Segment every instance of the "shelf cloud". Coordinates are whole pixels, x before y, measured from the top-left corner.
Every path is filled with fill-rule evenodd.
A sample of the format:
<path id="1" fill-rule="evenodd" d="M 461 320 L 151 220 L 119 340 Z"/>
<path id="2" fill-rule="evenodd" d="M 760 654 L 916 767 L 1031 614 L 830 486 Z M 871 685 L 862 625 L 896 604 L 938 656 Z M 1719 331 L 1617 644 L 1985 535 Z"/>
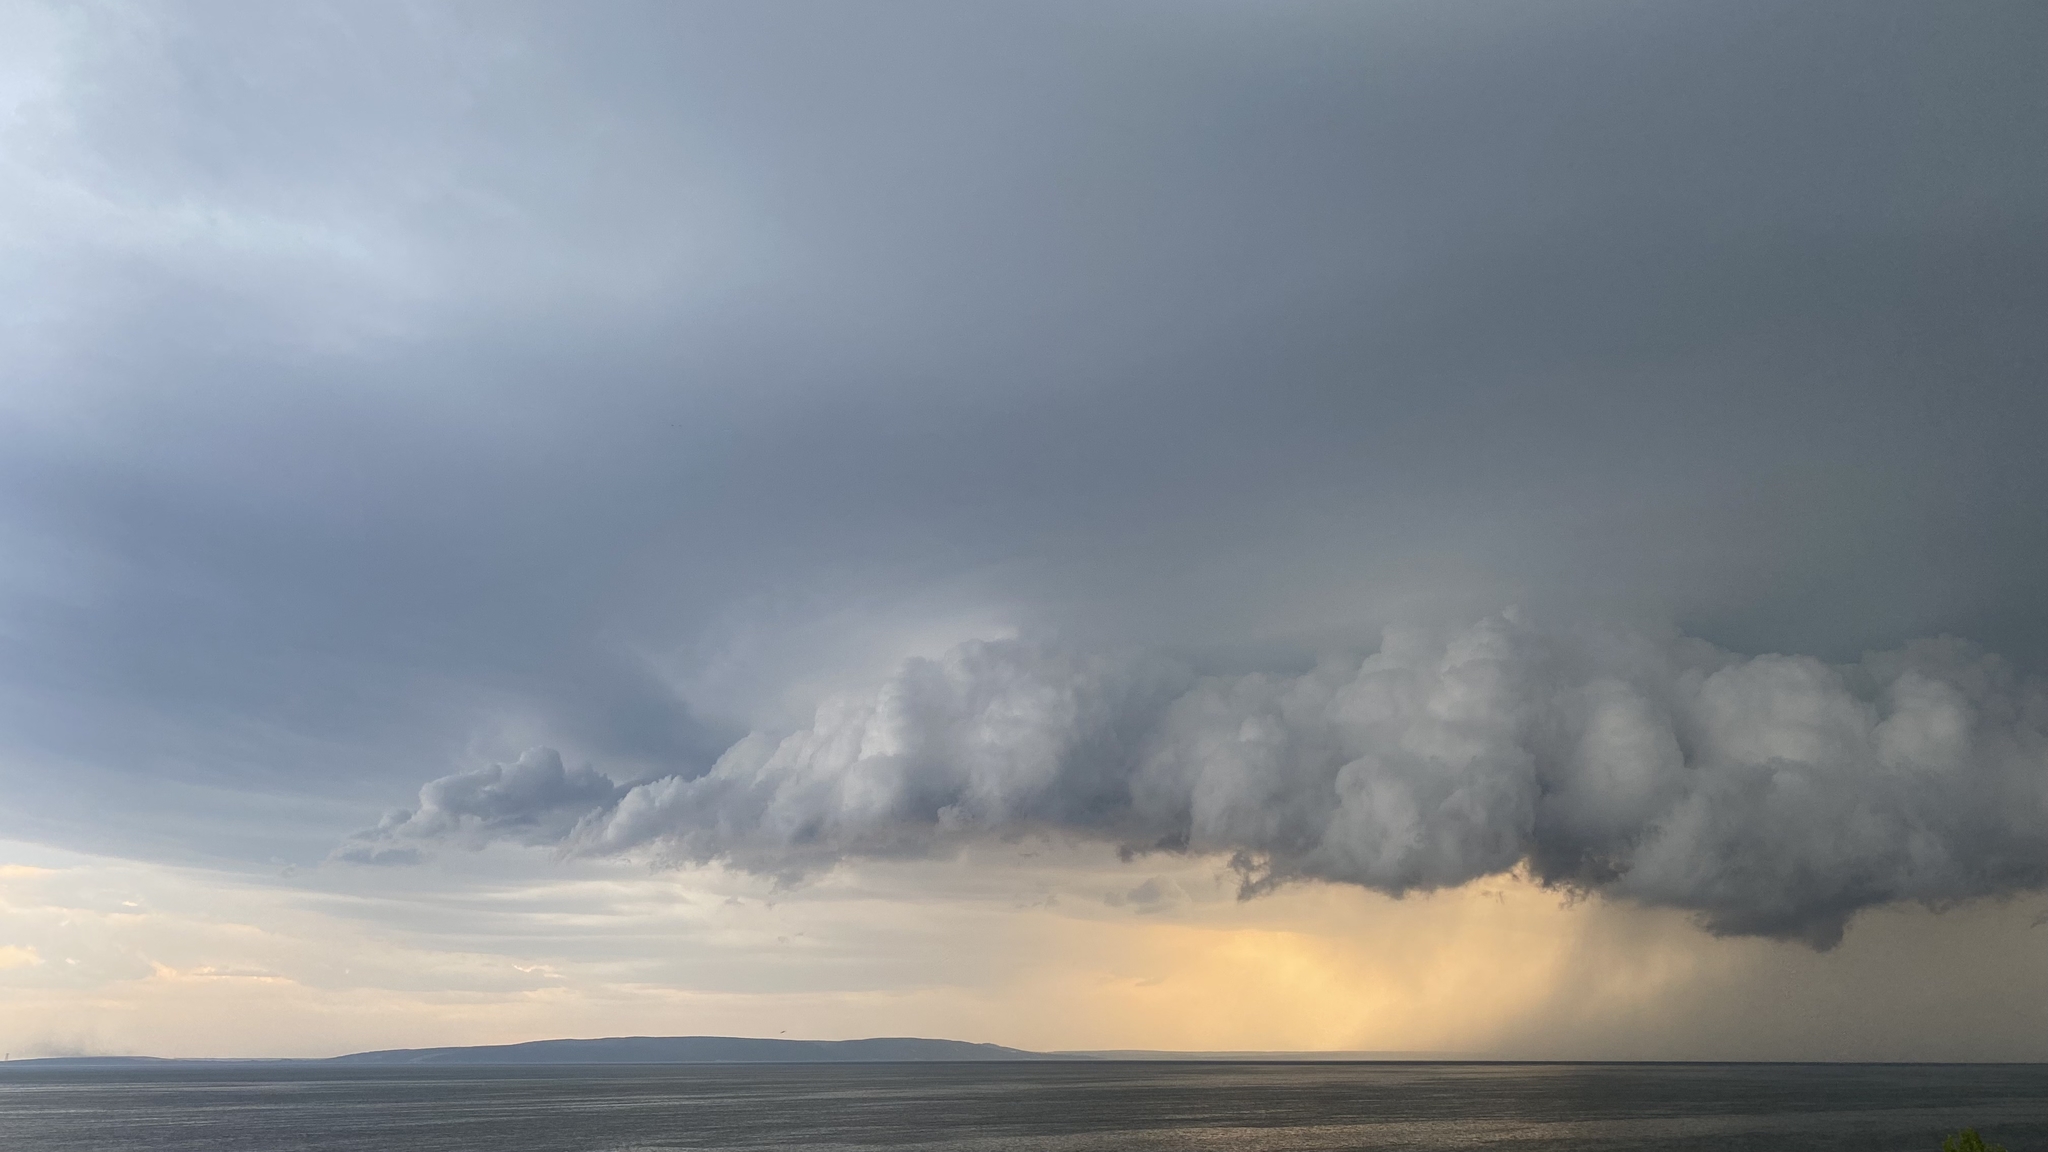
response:
<path id="1" fill-rule="evenodd" d="M 1112 840 L 1128 850 L 1227 854 L 1247 896 L 1295 879 L 1352 883 L 1395 895 L 1452 886 L 1524 866 L 1544 884 L 1691 911 L 1713 932 L 1795 938 L 1830 948 L 1859 909 L 1902 900 L 1936 905 L 2039 888 L 2048 882 L 2048 686 L 1957 640 L 1926 640 L 1839 667 L 1796 655 L 1737 656 L 1694 638 L 1534 627 L 1511 612 L 1443 633 L 1391 630 L 1378 651 L 1292 675 L 1198 676 L 1172 660 L 1093 657 L 1020 641 L 966 643 L 936 659 L 913 659 L 875 693 L 830 701 L 799 731 L 745 737 L 705 772 L 619 787 L 591 768 L 567 769 L 553 750 L 428 783 L 417 810 L 394 817 L 341 850 L 347 859 L 403 858 L 424 846 L 505 838 L 586 854 L 632 853 L 795 876 L 846 858 L 926 856 L 964 839 L 1054 832 Z"/>

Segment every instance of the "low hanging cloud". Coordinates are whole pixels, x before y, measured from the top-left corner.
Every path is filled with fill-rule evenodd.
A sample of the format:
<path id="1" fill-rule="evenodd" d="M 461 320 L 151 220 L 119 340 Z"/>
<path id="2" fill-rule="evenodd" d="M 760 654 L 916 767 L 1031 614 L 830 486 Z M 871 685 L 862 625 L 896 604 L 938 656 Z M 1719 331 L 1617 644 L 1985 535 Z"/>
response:
<path id="1" fill-rule="evenodd" d="M 439 842 L 478 848 L 501 838 L 531 845 L 561 843 L 590 814 L 614 806 L 628 790 L 591 766 L 567 769 L 554 749 L 531 749 L 516 762 L 443 777 L 422 787 L 418 809 L 390 812 L 378 827 L 358 836 L 335 855 L 356 863 L 411 863 L 420 860 L 422 845 Z"/>
<path id="2" fill-rule="evenodd" d="M 794 877 L 852 858 L 926 857 L 973 838 L 1061 831 L 1116 843 L 1129 850 L 1228 855 L 1248 896 L 1297 879 L 1351 883 L 1394 895 L 1446 887 L 1523 866 L 1548 885 L 1693 912 L 1714 933 L 1792 938 L 1830 948 L 1857 910 L 1902 900 L 1938 905 L 2048 886 L 2048 686 L 1957 640 L 1925 640 L 1845 666 L 1793 655 L 1739 656 L 1692 638 L 1535 627 L 1510 612 L 1454 632 L 1391 630 L 1376 654 L 1327 659 L 1306 673 L 1202 676 L 1169 659 L 1103 657 L 1019 641 L 968 643 L 937 659 L 913 659 L 874 694 L 829 700 L 801 731 L 741 739 L 707 773 L 623 786 L 591 768 L 566 769 L 553 751 L 428 783 L 417 808 L 356 837 L 341 854 L 352 859 L 408 859 L 427 846 L 507 839 L 593 856 L 634 852 Z"/>

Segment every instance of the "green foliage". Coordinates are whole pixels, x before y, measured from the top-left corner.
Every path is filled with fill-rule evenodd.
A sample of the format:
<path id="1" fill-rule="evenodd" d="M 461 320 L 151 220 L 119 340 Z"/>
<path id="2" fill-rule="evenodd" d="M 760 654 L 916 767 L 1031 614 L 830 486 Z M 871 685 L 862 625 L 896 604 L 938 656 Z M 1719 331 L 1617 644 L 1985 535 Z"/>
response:
<path id="1" fill-rule="evenodd" d="M 2007 1152 L 2003 1145 L 1987 1144 L 1975 1129 L 1965 1129 L 1945 1139 L 1942 1146 L 1942 1152 Z"/>

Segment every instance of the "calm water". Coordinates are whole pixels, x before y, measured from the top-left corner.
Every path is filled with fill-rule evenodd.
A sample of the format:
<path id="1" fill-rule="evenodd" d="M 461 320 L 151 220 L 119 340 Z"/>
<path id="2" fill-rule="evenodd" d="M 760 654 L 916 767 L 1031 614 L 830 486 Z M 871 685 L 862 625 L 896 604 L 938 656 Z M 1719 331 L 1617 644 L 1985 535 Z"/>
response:
<path id="1" fill-rule="evenodd" d="M 1059 1152 L 1105 1149 L 1253 1152 L 1358 1149 L 1623 1150 L 1937 1150 L 1943 1135 L 1969 1123 L 2016 1152 L 2048 1149 L 2048 1066 L 1914 1066 L 1049 1063 L 1000 1065 L 798 1065 L 533 1068 L 178 1068 L 145 1071 L 0 1069 L 0 1148 L 25 1152 L 645 1152 L 688 1149 L 928 1149 L 934 1152 Z"/>

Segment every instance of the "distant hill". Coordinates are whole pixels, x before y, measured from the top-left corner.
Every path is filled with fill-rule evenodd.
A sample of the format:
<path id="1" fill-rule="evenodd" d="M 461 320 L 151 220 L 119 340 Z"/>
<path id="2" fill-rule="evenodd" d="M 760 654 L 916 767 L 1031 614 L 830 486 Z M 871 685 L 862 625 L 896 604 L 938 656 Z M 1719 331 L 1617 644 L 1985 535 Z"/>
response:
<path id="1" fill-rule="evenodd" d="M 98 1068 L 141 1067 L 169 1064 L 514 1065 L 750 1063 L 1086 1061 L 1347 1062 L 1472 1060 L 1470 1053 L 1366 1051 L 1272 1052 L 1139 1050 L 1034 1052 L 995 1045 L 948 1040 L 904 1037 L 832 1041 L 692 1036 L 545 1040 L 503 1045 L 442 1047 L 369 1051 L 322 1059 L 184 1059 L 141 1056 L 87 1056 L 31 1058 L 12 1061 L 16 1065 Z"/>
<path id="2" fill-rule="evenodd" d="M 331 1058 L 324 1063 L 367 1065 L 434 1065 L 748 1063 L 967 1061 L 1021 1061 L 1077 1058 L 1038 1053 L 995 1045 L 946 1040 L 901 1037 L 830 1041 L 693 1036 L 542 1040 L 515 1044 L 370 1051 Z"/>
<path id="3" fill-rule="evenodd" d="M 140 1056 L 66 1056 L 62 1057 L 37 1057 L 14 1060 L 10 1058 L 6 1063 L 12 1065 L 48 1067 L 90 1068 L 117 1068 L 154 1066 L 175 1063 L 224 1063 L 232 1061 L 208 1060 L 204 1061 Z"/>

